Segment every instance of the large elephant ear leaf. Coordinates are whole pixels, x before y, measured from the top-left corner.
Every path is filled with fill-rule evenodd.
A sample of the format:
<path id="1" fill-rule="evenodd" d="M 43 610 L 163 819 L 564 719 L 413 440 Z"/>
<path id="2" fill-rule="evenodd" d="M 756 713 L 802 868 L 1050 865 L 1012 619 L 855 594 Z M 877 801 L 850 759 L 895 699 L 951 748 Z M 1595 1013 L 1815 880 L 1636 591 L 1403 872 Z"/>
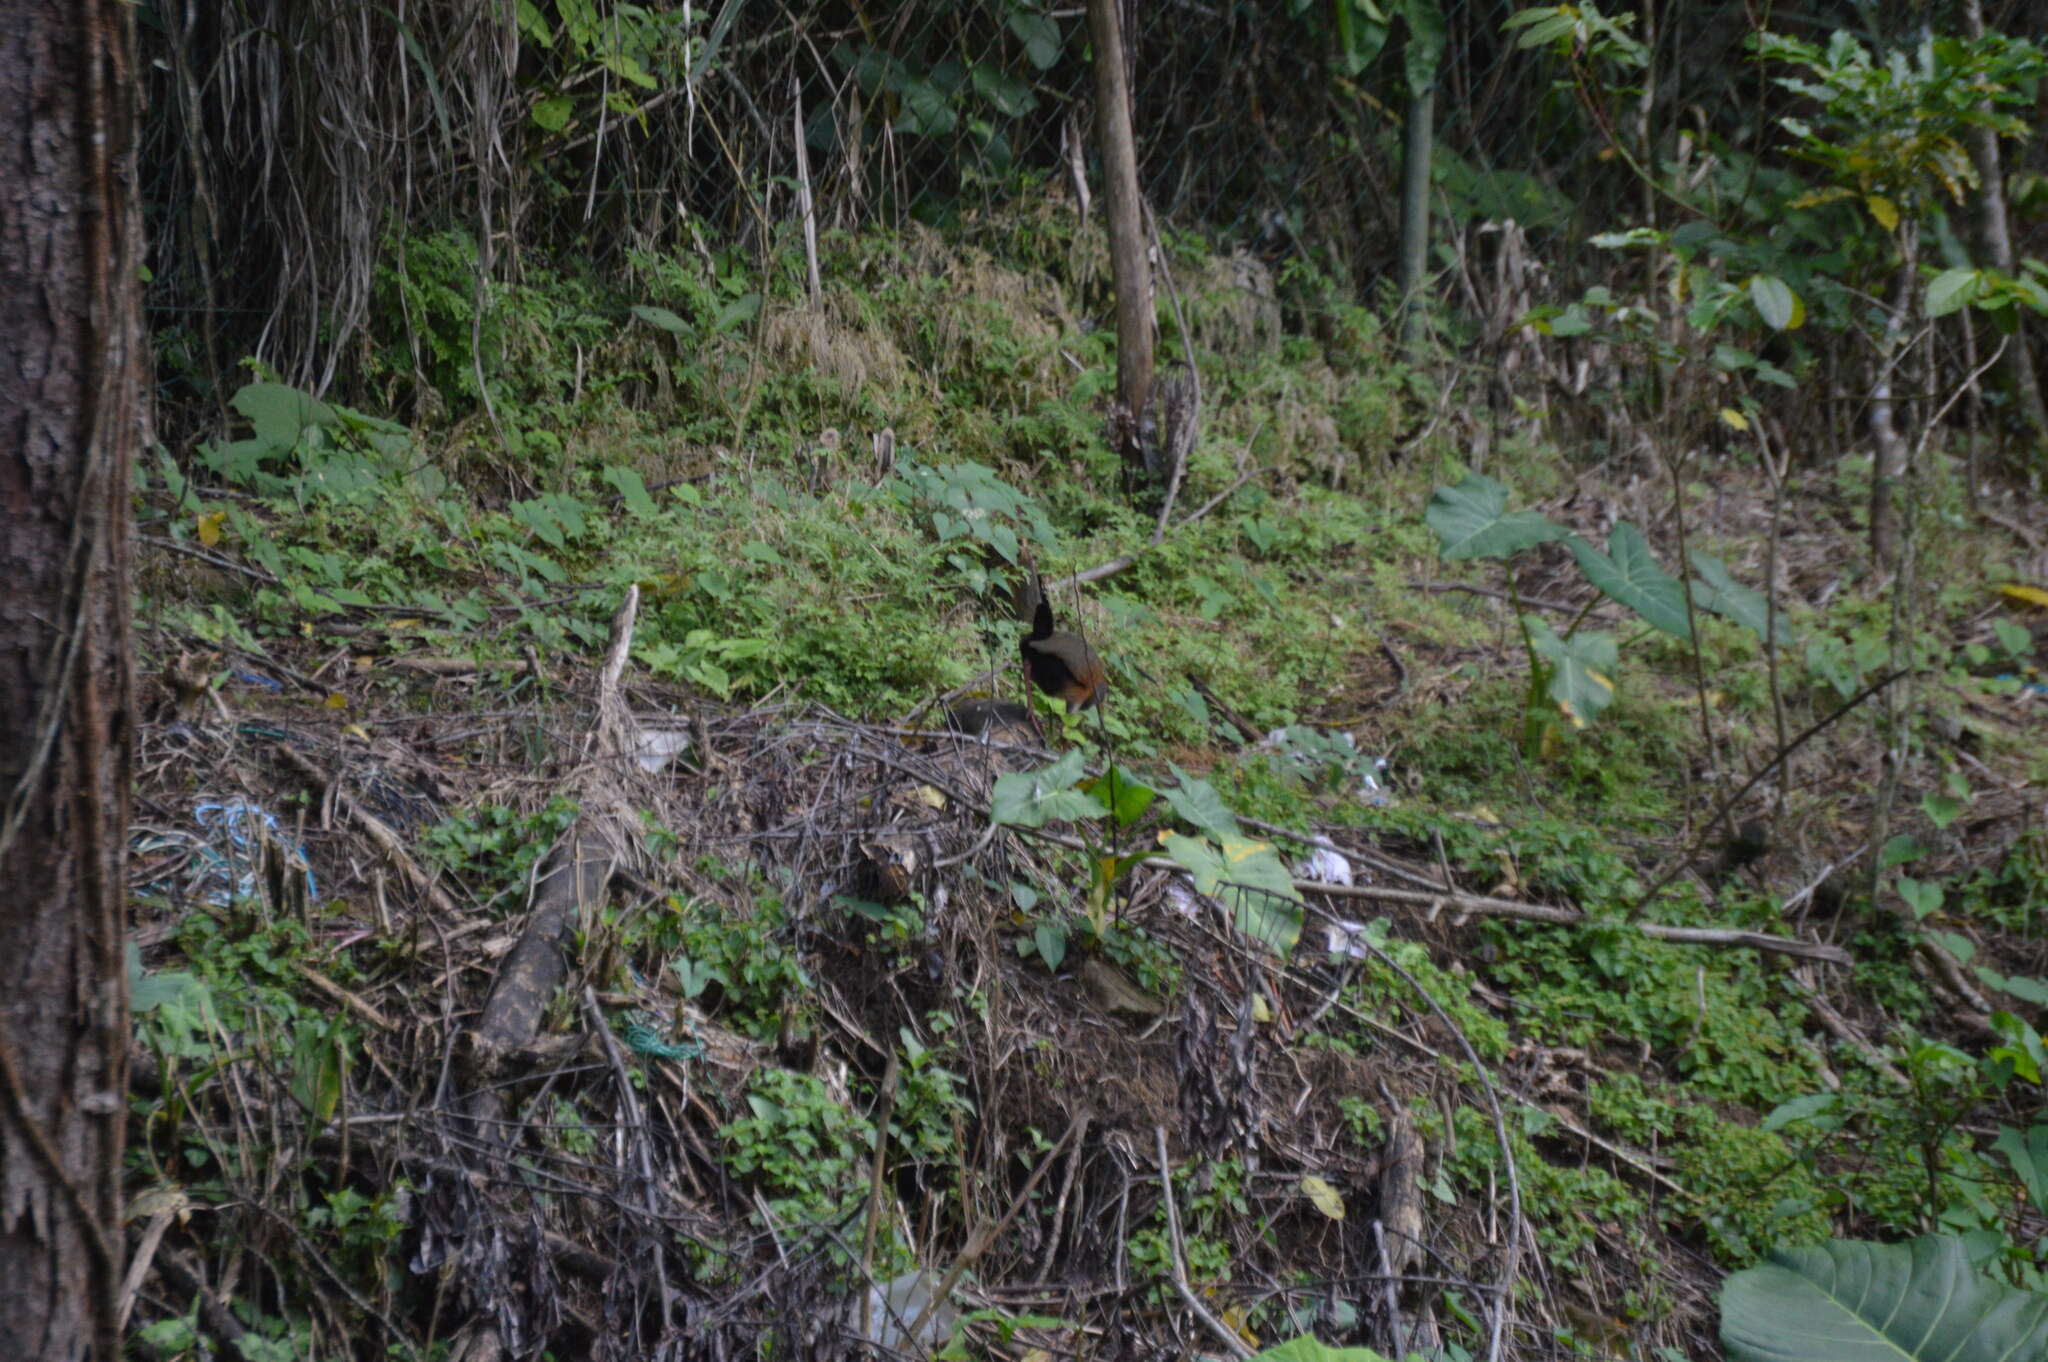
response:
<path id="1" fill-rule="evenodd" d="M 2015 1289 L 1972 1270 L 1959 1238 L 1932 1234 L 1899 1246 L 1845 1241 L 1775 1251 L 1767 1263 L 1732 1275 L 1721 1290 L 1722 1339 L 1733 1362 L 2011 1362 L 2048 1357 L 2048 1297 Z"/>
<path id="2" fill-rule="evenodd" d="M 1689 641 L 1692 633 L 1683 584 L 1657 563 L 1640 531 L 1627 521 L 1615 524 L 1605 553 L 1575 535 L 1566 541 L 1589 581 L 1610 598 L 1636 611 L 1649 624 L 1674 637 Z"/>
<path id="3" fill-rule="evenodd" d="M 1507 558 L 1527 547 L 1563 538 L 1569 531 L 1536 511 L 1506 511 L 1507 488 L 1495 481 L 1475 473 L 1454 486 L 1436 489 L 1426 510 L 1426 521 L 1439 537 L 1443 559 Z"/>

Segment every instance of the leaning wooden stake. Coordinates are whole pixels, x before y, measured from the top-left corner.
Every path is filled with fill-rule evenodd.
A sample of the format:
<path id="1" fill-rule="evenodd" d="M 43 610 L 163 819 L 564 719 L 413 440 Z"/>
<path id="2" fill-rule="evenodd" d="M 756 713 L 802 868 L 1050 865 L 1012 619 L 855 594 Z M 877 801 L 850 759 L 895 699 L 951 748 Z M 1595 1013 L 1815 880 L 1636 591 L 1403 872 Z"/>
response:
<path id="1" fill-rule="evenodd" d="M 625 855 L 625 847 L 599 776 L 582 781 L 582 812 L 541 863 L 535 876 L 531 911 L 521 936 L 503 963 L 476 1028 L 465 1078 L 479 1090 L 468 1106 L 471 1117 L 486 1123 L 503 1118 L 503 1088 L 484 1085 L 500 1061 L 535 1038 L 545 1011 L 567 972 L 566 941 L 575 926 L 601 903 L 609 882 Z M 613 760 L 632 749 L 632 721 L 619 691 L 637 612 L 638 588 L 634 586 L 614 618 L 606 664 L 600 678 L 598 711 L 585 770 L 605 773 Z"/>

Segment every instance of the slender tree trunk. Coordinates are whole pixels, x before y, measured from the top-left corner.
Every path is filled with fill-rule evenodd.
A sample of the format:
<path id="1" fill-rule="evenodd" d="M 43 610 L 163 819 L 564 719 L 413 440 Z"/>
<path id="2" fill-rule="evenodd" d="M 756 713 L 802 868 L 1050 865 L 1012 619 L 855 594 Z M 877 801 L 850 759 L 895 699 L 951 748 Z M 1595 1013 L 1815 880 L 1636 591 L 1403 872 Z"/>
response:
<path id="1" fill-rule="evenodd" d="M 2002 160 L 1996 134 L 1991 128 L 1979 126 L 1967 130 L 1969 149 L 1982 186 L 1978 226 L 1981 247 L 1991 266 L 2007 274 L 2015 273 L 2015 261 L 2003 184 Z M 2014 309 L 2020 325 L 2012 337 L 2009 362 L 2019 406 L 2038 450 L 2048 438 L 2048 410 L 2033 361 L 2027 331 L 2028 317 L 2026 308 Z M 1986 32 L 1981 0 L 1964 0 L 1965 31 L 1974 39 L 1981 39 Z"/>
<path id="2" fill-rule="evenodd" d="M 1106 216 L 1112 251 L 1112 271 L 1117 303 L 1118 357 L 1118 403 L 1129 422 L 1112 421 L 1112 429 L 1122 433 L 1119 452 L 1132 467 L 1142 470 L 1145 450 L 1142 433 L 1151 396 L 1154 368 L 1154 313 L 1143 208 L 1138 181 L 1130 97 L 1118 0 L 1088 0 L 1096 82 L 1096 124 L 1104 171 Z"/>
<path id="3" fill-rule="evenodd" d="M 1403 313 L 1402 336 L 1411 343 L 1421 335 L 1421 291 L 1427 268 L 1429 245 L 1429 207 L 1435 92 L 1434 86 L 1411 95 L 1407 105 L 1403 144 L 1403 165 L 1400 212 L 1399 288 Z"/>
<path id="4" fill-rule="evenodd" d="M 123 940 L 132 710 L 129 578 L 131 466 L 143 433 L 143 351 L 139 322 L 140 219 L 135 191 L 132 8 L 121 0 L 9 0 L 0 6 L 0 583 L 0 935 L 0 1359 L 116 1362 L 121 1249 L 120 1185 L 128 1032 Z"/>
<path id="5" fill-rule="evenodd" d="M 1913 300 L 1917 261 L 1917 236 L 1910 223 L 1900 232 L 1901 264 L 1881 337 L 1869 418 L 1874 449 L 1868 510 L 1870 544 L 1874 573 L 1880 578 L 1889 578 L 1898 566 L 1899 511 L 1895 500 L 1909 473 L 1910 446 L 1897 427 L 1894 392 L 1898 373 L 1905 358 L 1905 329 Z"/>

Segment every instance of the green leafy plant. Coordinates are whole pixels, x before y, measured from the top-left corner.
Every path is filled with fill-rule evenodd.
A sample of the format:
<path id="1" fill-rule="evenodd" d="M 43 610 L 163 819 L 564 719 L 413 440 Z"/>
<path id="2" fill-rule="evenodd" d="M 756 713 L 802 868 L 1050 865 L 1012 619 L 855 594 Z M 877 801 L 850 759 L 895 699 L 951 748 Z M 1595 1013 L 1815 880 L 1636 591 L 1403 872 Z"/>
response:
<path id="1" fill-rule="evenodd" d="M 986 466 L 967 462 L 935 466 L 905 460 L 896 477 L 904 499 L 928 513 L 932 529 L 941 545 L 962 539 L 983 544 L 1012 564 L 1017 564 L 1024 539 L 1049 552 L 1058 548 L 1057 535 L 1038 503 L 1007 484 Z M 984 580 L 970 583 L 978 590 L 986 585 Z M 967 567 L 964 559 L 955 565 Z"/>
<path id="2" fill-rule="evenodd" d="M 746 1099 L 749 1113 L 728 1123 L 722 1128 L 723 1158 L 736 1175 L 757 1179 L 774 1217 L 784 1225 L 812 1226 L 833 1223 L 849 1215 L 865 1194 L 859 1171 L 873 1142 L 873 1127 L 836 1098 L 819 1078 L 776 1068 L 762 1068 L 752 1077 Z M 835 1240 L 834 1257 L 843 1262 L 846 1256 Z"/>
<path id="3" fill-rule="evenodd" d="M 2048 1355 L 2048 1297 L 2015 1290 L 1973 1271 L 1959 1238 L 1929 1234 L 1906 1244 L 1890 1245 L 1838 1240 L 1812 1247 L 1779 1249 L 1766 1264 L 1734 1275 L 1723 1284 L 1721 1337 L 1736 1362 L 1777 1362 L 1794 1355 L 1808 1362 L 1854 1362 L 1879 1356 L 1910 1362 L 1998 1362 Z"/>
<path id="4" fill-rule="evenodd" d="M 1632 610 L 1650 626 L 1688 644 L 1696 644 L 1694 621 L 1698 612 L 1714 612 L 1762 635 L 1771 627 L 1769 603 L 1759 593 L 1735 581 L 1717 559 L 1697 552 L 1691 558 L 1697 577 L 1688 585 L 1659 566 L 1639 530 L 1627 522 L 1617 522 L 1605 552 L 1534 510 L 1507 511 L 1507 488 L 1493 480 L 1477 474 L 1435 492 L 1425 515 L 1446 560 L 1507 559 L 1542 544 L 1564 540 L 1589 583 L 1609 599 Z M 1618 645 L 1613 635 L 1578 630 L 1588 611 L 1583 610 L 1561 636 L 1540 614 L 1518 613 L 1530 669 L 1524 740 L 1529 755 L 1536 754 L 1558 715 L 1575 728 L 1591 723 L 1614 700 Z M 1505 575 L 1512 596 L 1514 574 Z"/>
<path id="5" fill-rule="evenodd" d="M 750 911 L 729 914 L 709 903 L 671 898 L 668 905 L 675 918 L 667 935 L 674 941 L 675 954 L 670 964 L 687 998 L 697 1000 L 737 1030 L 754 1037 L 773 1037 L 781 1027 L 785 1003 L 808 992 L 811 981 L 786 941 L 786 924 L 779 898 L 759 897 Z"/>
<path id="6" fill-rule="evenodd" d="M 420 845 L 430 862 L 443 871 L 464 880 L 490 907 L 504 904 L 523 891 L 533 868 L 577 815 L 577 805 L 560 795 L 539 811 L 526 816 L 505 805 L 481 805 L 460 812 L 421 832 Z"/>

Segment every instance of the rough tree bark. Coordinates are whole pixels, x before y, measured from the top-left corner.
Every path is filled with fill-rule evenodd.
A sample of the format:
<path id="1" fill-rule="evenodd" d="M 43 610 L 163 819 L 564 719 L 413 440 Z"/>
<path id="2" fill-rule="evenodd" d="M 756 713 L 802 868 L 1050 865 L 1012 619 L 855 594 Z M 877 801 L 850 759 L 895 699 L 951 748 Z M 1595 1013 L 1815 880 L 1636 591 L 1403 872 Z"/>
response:
<path id="1" fill-rule="evenodd" d="M 132 7 L 119 0 L 0 0 L 0 583 L 0 988 L 0 1357 L 57 1362 L 119 1358 L 120 1180 L 128 1032 L 123 940 L 133 692 L 129 626 L 130 470 L 143 433 L 144 354 L 139 323 L 140 217 L 135 190 Z"/>
<path id="2" fill-rule="evenodd" d="M 2015 274 L 2015 253 L 2010 233 L 2001 156 L 1997 134 L 1988 126 L 1971 127 L 1967 142 L 1982 185 L 1977 223 L 1980 242 L 1991 266 L 2007 274 Z M 2014 309 L 2020 327 L 2012 335 L 2009 366 L 2022 414 L 2036 442 L 2048 437 L 2048 410 L 2034 366 L 2025 308 Z M 1966 33 L 1973 39 L 1982 39 L 1987 33 L 1980 0 L 1964 0 L 1963 13 Z"/>
<path id="3" fill-rule="evenodd" d="M 1128 464 L 1144 473 L 1145 425 L 1151 401 L 1154 371 L 1154 311 L 1144 214 L 1137 173 L 1130 94 L 1118 0 L 1089 0 L 1088 8 L 1094 52 L 1097 136 L 1103 160 L 1106 217 L 1111 246 L 1113 279 L 1117 304 L 1118 356 L 1118 405 L 1128 422 L 1112 420 L 1113 441 Z"/>

